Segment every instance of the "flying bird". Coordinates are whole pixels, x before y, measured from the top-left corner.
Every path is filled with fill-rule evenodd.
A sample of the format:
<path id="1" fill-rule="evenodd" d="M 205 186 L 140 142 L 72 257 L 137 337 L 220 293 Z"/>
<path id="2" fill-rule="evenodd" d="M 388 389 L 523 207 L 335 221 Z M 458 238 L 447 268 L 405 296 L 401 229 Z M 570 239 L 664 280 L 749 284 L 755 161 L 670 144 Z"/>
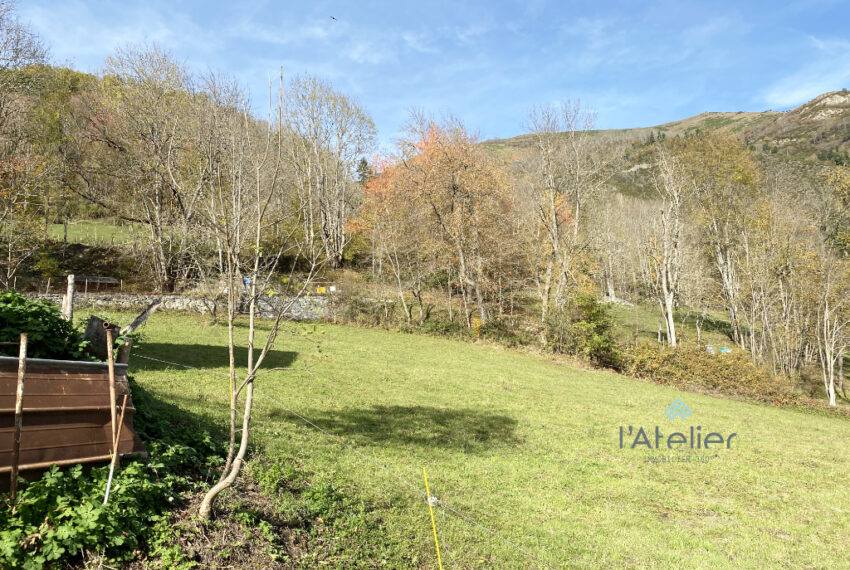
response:
<path id="1" fill-rule="evenodd" d="M 330 16 L 331 19 L 335 21 L 338 21 L 337 18 L 333 17 L 335 16 Z"/>

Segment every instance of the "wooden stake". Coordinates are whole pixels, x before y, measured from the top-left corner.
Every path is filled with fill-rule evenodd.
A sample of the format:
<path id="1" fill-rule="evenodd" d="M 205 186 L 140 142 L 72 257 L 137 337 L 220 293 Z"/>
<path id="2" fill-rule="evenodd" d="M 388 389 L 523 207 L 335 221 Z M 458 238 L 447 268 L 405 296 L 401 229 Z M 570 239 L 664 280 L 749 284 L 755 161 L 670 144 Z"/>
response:
<path id="1" fill-rule="evenodd" d="M 75 289 L 75 276 L 69 273 L 68 278 L 67 291 L 63 303 L 63 313 L 66 320 L 73 321 L 73 305 Z"/>
<path id="2" fill-rule="evenodd" d="M 27 339 L 27 335 L 23 332 L 20 337 L 19 363 L 16 396 L 14 433 L 10 488 L 10 497 L 13 502 L 16 495 L 21 440 L 24 382 L 26 367 Z"/>

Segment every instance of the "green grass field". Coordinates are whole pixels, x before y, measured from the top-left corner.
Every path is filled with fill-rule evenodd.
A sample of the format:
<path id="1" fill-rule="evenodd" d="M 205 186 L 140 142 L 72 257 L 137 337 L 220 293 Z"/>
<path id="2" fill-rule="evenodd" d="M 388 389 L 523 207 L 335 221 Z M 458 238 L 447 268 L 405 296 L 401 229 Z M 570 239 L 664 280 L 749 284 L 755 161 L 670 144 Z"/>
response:
<path id="1" fill-rule="evenodd" d="M 627 344 L 636 341 L 642 343 L 657 341 L 657 333 L 661 317 L 658 305 L 653 303 L 630 305 L 608 304 L 607 308 L 615 325 L 615 335 L 619 343 Z M 715 314 L 709 314 L 702 320 L 700 336 L 702 343 L 712 345 L 718 348 L 725 346 L 734 347 L 729 335 L 729 321 L 725 315 Z M 696 320 L 698 315 L 696 311 L 689 312 L 685 309 L 681 309 L 675 313 L 676 330 L 679 342 L 694 344 L 697 340 Z"/>
<path id="2" fill-rule="evenodd" d="M 342 444 L 343 440 L 423 490 L 422 468 L 427 467 L 432 494 L 555 567 L 756 568 L 773 567 L 848 568 L 847 537 L 850 532 L 850 495 L 848 491 L 850 422 L 830 415 L 784 410 L 678 391 L 604 372 L 580 370 L 536 356 L 493 347 L 371 329 L 324 325 L 306 327 L 290 325 L 281 336 L 268 366 L 310 370 L 270 371 L 259 378 L 253 440 L 270 456 L 296 457 L 301 468 L 317 474 L 331 474 L 345 481 L 345 491 L 377 506 L 386 531 L 381 542 L 391 560 L 408 559 L 411 566 L 436 567 L 427 505 L 404 485 Z M 202 373 L 135 358 L 130 369 L 141 387 L 160 399 L 224 426 L 226 422 L 226 328 L 207 325 L 204 317 L 157 313 L 144 328 L 144 342 L 136 353 L 210 369 Z M 437 508 L 436 519 L 445 546 L 444 559 L 447 568 L 535 568 L 543 565 L 475 526 Z M 619 448 L 619 427 L 632 425 L 667 433 L 699 424 L 704 432 L 738 433 L 731 449 L 675 453 Z M 695 458 L 706 454 L 709 463 L 649 463 L 646 459 L 663 454 Z M 687 420 L 666 418 L 664 411 L 678 397 L 694 412 Z M 277 399 L 334 435 L 321 434 L 265 396 Z M 113 315 L 122 323 L 129 315 Z"/>
<path id="3" fill-rule="evenodd" d="M 131 241 L 131 227 L 126 225 L 118 225 L 101 221 L 89 221 L 85 220 L 68 223 L 68 234 L 67 238 L 69 243 L 79 243 L 89 245 L 106 245 L 127 243 Z M 62 241 L 64 236 L 64 229 L 63 224 L 51 224 L 49 228 L 49 234 L 52 240 Z M 141 232 L 145 229 L 138 227 L 136 231 Z"/>

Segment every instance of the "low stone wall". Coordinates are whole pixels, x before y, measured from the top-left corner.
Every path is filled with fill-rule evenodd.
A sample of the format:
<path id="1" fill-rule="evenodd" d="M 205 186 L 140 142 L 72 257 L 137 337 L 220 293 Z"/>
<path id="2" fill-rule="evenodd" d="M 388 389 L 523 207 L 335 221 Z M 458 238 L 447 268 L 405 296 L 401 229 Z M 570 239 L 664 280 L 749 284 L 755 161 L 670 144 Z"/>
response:
<path id="1" fill-rule="evenodd" d="M 212 301 L 198 297 L 172 294 L 154 295 L 105 293 L 101 294 L 75 294 L 74 304 L 75 310 L 102 309 L 141 311 L 156 299 L 161 299 L 162 303 L 158 309 L 193 312 L 208 314 L 214 308 Z M 262 318 L 274 318 L 282 303 L 292 303 L 285 315 L 288 319 L 301 320 L 315 320 L 329 317 L 331 313 L 331 305 L 330 298 L 326 296 L 306 296 L 295 299 L 280 297 L 259 297 L 258 302 L 258 315 Z M 62 295 L 56 294 L 36 294 L 31 297 L 46 299 L 61 307 Z M 221 300 L 215 308 L 220 315 L 226 310 L 226 301 Z M 239 306 L 240 312 L 247 313 L 248 300 L 242 299 Z"/>

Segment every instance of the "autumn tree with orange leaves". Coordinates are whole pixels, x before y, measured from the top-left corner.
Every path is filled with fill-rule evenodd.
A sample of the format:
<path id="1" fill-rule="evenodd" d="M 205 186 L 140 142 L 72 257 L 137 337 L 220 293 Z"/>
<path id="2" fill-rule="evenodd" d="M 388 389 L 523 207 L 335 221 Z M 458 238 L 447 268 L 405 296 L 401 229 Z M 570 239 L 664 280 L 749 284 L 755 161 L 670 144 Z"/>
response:
<path id="1" fill-rule="evenodd" d="M 510 239 L 512 203 L 509 184 L 503 170 L 485 155 L 474 136 L 456 119 L 448 119 L 440 123 L 416 113 L 409 124 L 404 138 L 399 145 L 400 154 L 394 161 L 383 163 L 378 174 L 364 188 L 363 227 L 373 231 L 376 254 L 388 264 L 394 275 L 400 300 L 410 320 L 410 308 L 404 298 L 405 292 L 411 293 L 420 304 L 420 324 L 424 318 L 422 296 L 425 277 L 439 270 L 453 276 L 462 301 L 467 325 L 471 327 L 473 311 L 482 324 L 488 320 L 490 303 L 499 296 L 502 251 L 515 241 Z"/>

